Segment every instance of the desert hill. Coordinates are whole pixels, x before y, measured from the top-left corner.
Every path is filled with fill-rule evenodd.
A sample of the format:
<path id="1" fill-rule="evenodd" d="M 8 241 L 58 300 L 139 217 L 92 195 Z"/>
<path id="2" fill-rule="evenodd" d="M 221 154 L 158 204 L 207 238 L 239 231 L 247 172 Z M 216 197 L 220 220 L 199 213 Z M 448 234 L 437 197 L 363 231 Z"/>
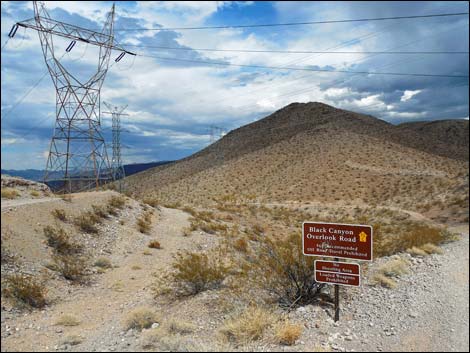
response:
<path id="1" fill-rule="evenodd" d="M 297 201 L 346 202 L 407 206 L 411 208 L 422 207 L 432 209 L 434 204 L 445 203 L 452 199 L 454 203 L 464 203 L 468 198 L 468 139 L 459 134 L 462 141 L 449 144 L 443 142 L 444 137 L 436 138 L 445 134 L 436 132 L 442 124 L 432 129 L 418 130 L 416 124 L 395 126 L 374 117 L 338 109 L 321 103 L 293 103 L 265 118 L 232 131 L 214 144 L 187 158 L 172 164 L 149 170 L 126 179 L 125 186 L 128 191 L 140 197 L 153 197 L 164 202 L 207 203 L 225 197 L 271 202 Z"/>
<path id="2" fill-rule="evenodd" d="M 414 131 L 413 132 L 426 137 L 432 141 L 434 141 L 434 145 L 440 144 L 447 147 L 451 158 L 450 151 L 454 154 L 453 158 L 468 160 L 469 156 L 469 121 L 460 119 L 450 120 L 429 121 L 404 123 L 399 125 L 398 129 L 404 132 Z"/>

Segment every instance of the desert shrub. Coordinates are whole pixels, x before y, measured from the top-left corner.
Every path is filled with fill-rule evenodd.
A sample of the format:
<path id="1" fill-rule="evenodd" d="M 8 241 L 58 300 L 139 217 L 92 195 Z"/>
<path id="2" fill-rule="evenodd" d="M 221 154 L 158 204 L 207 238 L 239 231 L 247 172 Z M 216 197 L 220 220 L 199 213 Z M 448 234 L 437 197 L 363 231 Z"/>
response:
<path id="1" fill-rule="evenodd" d="M 248 269 L 250 277 L 254 282 L 253 284 L 259 286 L 277 299 L 282 306 L 301 305 L 305 305 L 311 302 L 319 291 L 324 286 L 315 281 L 314 268 L 314 263 L 315 257 L 307 256 L 303 255 L 302 248 L 301 236 L 294 233 L 284 239 L 280 239 L 266 238 L 264 242 L 259 244 L 257 251 L 258 256 L 251 260 Z"/>
<path id="2" fill-rule="evenodd" d="M 170 334 L 177 334 L 184 335 L 192 333 L 196 328 L 197 327 L 192 324 L 184 321 L 172 319 L 171 320 L 166 323 L 165 322 L 165 327 Z"/>
<path id="3" fill-rule="evenodd" d="M 81 323 L 80 322 L 75 316 L 67 314 L 61 316 L 56 320 L 55 325 L 60 326 L 77 326 Z"/>
<path id="4" fill-rule="evenodd" d="M 380 285 L 387 288 L 392 289 L 396 287 L 397 285 L 397 283 L 392 279 L 388 277 L 383 274 L 379 273 L 375 273 L 372 278 L 372 282 L 371 283 L 375 285 Z"/>
<path id="5" fill-rule="evenodd" d="M 113 196 L 109 199 L 108 204 L 111 207 L 117 209 L 123 209 L 125 205 L 126 201 L 126 199 L 125 197 L 121 195 L 116 195 L 118 196 Z"/>
<path id="6" fill-rule="evenodd" d="M 139 308 L 135 309 L 129 313 L 125 319 L 124 326 L 125 324 L 126 329 L 136 329 L 141 330 L 146 329 L 151 327 L 153 323 L 158 323 L 160 320 L 155 312 L 149 309 L 144 307 Z"/>
<path id="7" fill-rule="evenodd" d="M 248 250 L 248 243 L 246 239 L 242 238 L 237 238 L 233 243 L 233 248 L 240 252 L 246 253 Z"/>
<path id="8" fill-rule="evenodd" d="M 414 247 L 418 248 L 428 243 L 437 245 L 455 240 L 455 235 L 451 233 L 447 230 L 442 228 L 425 224 L 415 222 L 411 222 L 403 226 L 405 228 L 394 234 L 388 234 L 388 232 L 384 231 L 382 225 L 374 225 L 374 255 L 377 257 L 393 255 L 394 254 L 405 251 Z"/>
<path id="9" fill-rule="evenodd" d="M 32 197 L 36 197 L 40 196 L 40 192 L 39 192 L 36 190 L 32 190 L 30 193 L 30 194 Z"/>
<path id="10" fill-rule="evenodd" d="M 47 239 L 47 244 L 53 248 L 57 253 L 62 254 L 68 254 L 68 255 L 80 253 L 82 251 L 82 247 L 80 244 L 72 242 L 64 229 L 60 227 L 55 228 L 51 226 L 47 226 L 42 229 Z"/>
<path id="11" fill-rule="evenodd" d="M 237 344 L 245 344 L 251 341 L 257 340 L 261 338 L 266 330 L 268 328 L 273 325 L 275 321 L 275 317 L 271 312 L 259 307 L 253 306 L 249 306 L 244 312 L 229 319 L 225 322 L 220 331 L 230 342 Z"/>
<path id="12" fill-rule="evenodd" d="M 54 217 L 61 221 L 66 221 L 66 212 L 62 209 L 55 209 L 51 212 L 53 216 Z"/>
<path id="13" fill-rule="evenodd" d="M 52 258 L 53 260 L 53 264 L 56 270 L 61 273 L 64 278 L 73 282 L 81 282 L 85 278 L 87 270 L 86 262 L 83 258 L 76 256 L 70 255 L 54 254 Z"/>
<path id="14" fill-rule="evenodd" d="M 275 335 L 276 339 L 280 344 L 287 345 L 293 345 L 300 337 L 302 333 L 303 329 L 301 325 L 297 324 L 293 324 L 288 321 L 286 321 L 277 326 Z"/>
<path id="15" fill-rule="evenodd" d="M 108 258 L 100 257 L 94 262 L 94 266 L 105 269 L 108 269 L 113 267 L 111 262 Z"/>
<path id="16" fill-rule="evenodd" d="M 408 273 L 408 269 L 409 265 L 408 261 L 405 260 L 401 258 L 397 258 L 399 259 L 394 259 L 389 261 L 382 265 L 378 268 L 378 272 L 379 272 L 389 277 L 398 277 L 401 275 Z"/>
<path id="17" fill-rule="evenodd" d="M 11 199 L 15 199 L 16 198 L 20 195 L 18 191 L 12 188 L 1 188 L 1 198 Z"/>
<path id="18" fill-rule="evenodd" d="M 396 282 L 392 279 L 399 277 L 404 274 L 408 273 L 409 262 L 407 260 L 400 258 L 396 258 L 385 263 L 378 267 L 374 274 L 373 274 L 371 283 L 375 285 L 380 285 L 391 289 L 396 287 Z"/>
<path id="19" fill-rule="evenodd" d="M 98 228 L 95 226 L 102 221 L 98 215 L 91 211 L 87 211 L 77 216 L 74 220 L 74 224 L 80 228 L 83 231 L 87 233 L 98 233 Z"/>
<path id="20" fill-rule="evenodd" d="M 47 291 L 44 285 L 31 276 L 27 275 L 21 275 L 18 274 L 12 275 L 5 276 L 4 287 L 2 293 L 5 297 L 14 299 L 18 304 L 36 308 L 43 308 L 46 304 L 46 300 L 45 296 Z"/>
<path id="21" fill-rule="evenodd" d="M 433 244 L 429 243 L 422 245 L 421 248 L 424 251 L 428 254 L 442 254 L 443 252 L 443 250 L 439 247 Z"/>
<path id="22" fill-rule="evenodd" d="M 424 256 L 428 255 L 427 254 L 423 249 L 417 247 L 413 247 L 408 249 L 405 251 L 415 257 Z"/>
<path id="23" fill-rule="evenodd" d="M 172 266 L 174 271 L 171 274 L 169 279 L 173 282 L 178 292 L 184 295 L 193 295 L 201 292 L 205 290 L 219 287 L 228 274 L 229 267 L 224 265 L 221 257 L 215 250 L 207 254 L 192 252 L 178 253 Z"/>
<path id="24" fill-rule="evenodd" d="M 151 229 L 152 219 L 152 212 L 146 211 L 137 220 L 137 226 L 138 230 L 142 233 L 147 234 L 149 233 Z"/>
<path id="25" fill-rule="evenodd" d="M 195 343 L 191 338 L 186 338 L 178 334 L 172 334 L 160 327 L 153 329 L 145 330 L 142 335 L 142 347 L 147 350 L 155 350 L 169 352 L 209 352 L 208 348 Z M 225 349 L 219 350 L 216 348 L 215 350 L 223 352 L 228 351 Z M 214 350 L 214 346 L 212 342 L 211 350 Z"/>
<path id="26" fill-rule="evenodd" d="M 160 201 L 155 198 L 147 197 L 142 200 L 142 202 L 152 207 L 157 207 Z"/>
<path id="27" fill-rule="evenodd" d="M 83 342 L 83 337 L 79 336 L 81 335 L 69 334 L 62 339 L 61 342 L 62 345 L 67 345 L 74 346 L 79 344 Z"/>
<path id="28" fill-rule="evenodd" d="M 108 209 L 105 207 L 104 206 L 92 205 L 92 210 L 96 216 L 97 217 L 101 219 L 107 218 L 109 216 Z"/>
<path id="29" fill-rule="evenodd" d="M 157 241 L 151 241 L 150 243 L 149 241 L 148 247 L 150 248 L 157 249 L 161 249 L 161 244 Z"/>

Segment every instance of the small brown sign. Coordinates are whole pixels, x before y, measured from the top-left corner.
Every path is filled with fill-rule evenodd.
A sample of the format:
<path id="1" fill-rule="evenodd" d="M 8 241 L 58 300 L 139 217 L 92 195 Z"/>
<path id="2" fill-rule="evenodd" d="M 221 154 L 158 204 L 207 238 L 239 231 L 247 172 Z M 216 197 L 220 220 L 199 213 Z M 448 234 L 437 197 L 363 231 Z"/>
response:
<path id="1" fill-rule="evenodd" d="M 315 270 L 318 271 L 331 272 L 338 273 L 354 275 L 360 275 L 360 268 L 359 264 L 353 263 L 340 262 L 326 261 L 317 260 L 314 262 Z"/>
<path id="2" fill-rule="evenodd" d="M 335 284 L 350 286 L 360 286 L 360 276 L 356 275 L 352 275 L 340 273 L 329 272 L 319 271 L 315 271 L 315 278 L 316 282 L 324 283 Z"/>
<path id="3" fill-rule="evenodd" d="M 373 231 L 371 226 L 367 225 L 344 224 L 332 223 L 308 222 L 304 222 L 302 228 L 303 254 L 311 256 L 331 257 L 360 260 L 365 261 L 372 261 L 372 241 Z"/>

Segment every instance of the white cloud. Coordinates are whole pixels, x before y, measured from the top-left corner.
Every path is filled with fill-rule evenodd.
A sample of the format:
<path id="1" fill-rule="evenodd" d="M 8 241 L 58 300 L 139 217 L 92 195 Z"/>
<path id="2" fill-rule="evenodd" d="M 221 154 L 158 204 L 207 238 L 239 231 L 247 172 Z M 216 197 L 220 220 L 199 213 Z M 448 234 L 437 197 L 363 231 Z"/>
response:
<path id="1" fill-rule="evenodd" d="M 420 90 L 405 90 L 401 98 L 400 99 L 401 102 L 405 102 L 409 100 L 414 96 L 420 93 L 422 91 Z"/>

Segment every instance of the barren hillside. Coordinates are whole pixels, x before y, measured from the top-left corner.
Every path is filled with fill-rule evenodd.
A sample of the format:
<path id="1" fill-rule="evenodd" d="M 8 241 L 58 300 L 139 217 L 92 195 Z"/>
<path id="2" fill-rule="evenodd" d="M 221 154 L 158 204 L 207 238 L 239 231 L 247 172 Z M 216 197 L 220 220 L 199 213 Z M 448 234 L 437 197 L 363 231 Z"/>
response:
<path id="1" fill-rule="evenodd" d="M 149 170 L 126 179 L 125 185 L 127 190 L 140 197 L 152 197 L 167 203 L 207 204 L 222 198 L 230 198 L 254 200 L 265 202 L 288 201 L 358 202 L 374 204 L 392 205 L 431 212 L 439 209 L 439 217 L 458 219 L 466 216 L 465 206 L 468 200 L 468 136 L 460 132 L 458 123 L 451 122 L 433 125 L 432 129 L 417 129 L 417 124 L 405 124 L 397 127 L 373 117 L 337 109 L 320 103 L 299 104 L 294 103 L 261 120 L 232 131 L 219 141 L 194 155 L 170 165 Z M 454 143 L 444 144 L 444 137 L 449 124 L 452 128 Z"/>

